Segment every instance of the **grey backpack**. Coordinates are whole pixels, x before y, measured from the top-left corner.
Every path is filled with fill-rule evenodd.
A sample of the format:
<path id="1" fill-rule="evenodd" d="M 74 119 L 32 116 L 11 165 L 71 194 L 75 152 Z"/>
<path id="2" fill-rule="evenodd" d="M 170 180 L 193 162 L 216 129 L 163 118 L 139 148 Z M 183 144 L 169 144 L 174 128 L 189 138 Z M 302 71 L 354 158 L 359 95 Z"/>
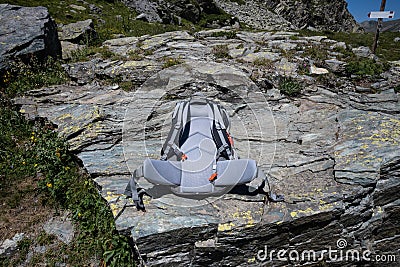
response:
<path id="1" fill-rule="evenodd" d="M 138 209 L 144 210 L 141 196 L 146 192 L 137 186 L 137 179 L 143 177 L 155 186 L 168 186 L 173 194 L 185 197 L 203 197 L 219 195 L 229 192 L 233 187 L 249 183 L 256 179 L 260 180 L 258 187 L 268 182 L 263 172 L 257 168 L 256 162 L 251 159 L 239 159 L 235 150 L 233 140 L 229 133 L 230 123 L 228 114 L 222 106 L 206 98 L 202 94 L 198 93 L 188 100 L 178 102 L 172 115 L 172 125 L 167 138 L 161 150 L 161 156 L 159 160 L 146 158 L 143 165 L 136 169 L 125 191 L 126 195 L 134 200 Z M 274 201 L 282 201 L 284 197 L 269 194 L 269 198 Z"/>

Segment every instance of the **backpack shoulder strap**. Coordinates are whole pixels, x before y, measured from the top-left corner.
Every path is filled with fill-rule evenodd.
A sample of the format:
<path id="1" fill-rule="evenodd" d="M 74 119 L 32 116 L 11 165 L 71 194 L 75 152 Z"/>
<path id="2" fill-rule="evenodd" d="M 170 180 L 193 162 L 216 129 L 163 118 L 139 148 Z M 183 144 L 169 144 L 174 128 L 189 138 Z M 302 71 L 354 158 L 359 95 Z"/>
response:
<path id="1" fill-rule="evenodd" d="M 221 109 L 216 103 L 212 102 L 213 103 L 208 103 L 213 106 L 212 107 L 214 116 L 214 120 L 217 133 L 220 140 L 222 144 L 218 149 L 217 154 L 217 159 L 224 151 L 227 153 L 228 157 L 230 160 L 234 159 L 232 148 L 227 142 L 225 139 L 229 137 L 224 135 L 227 135 L 227 127 L 229 127 L 229 121 L 227 120 L 224 121 L 223 116 L 221 112 Z"/>
<path id="2" fill-rule="evenodd" d="M 161 160 L 167 160 L 170 154 L 172 149 L 179 159 L 183 160 L 185 156 L 179 148 L 177 144 L 179 139 L 179 134 L 187 119 L 187 113 L 184 117 L 184 114 L 188 112 L 189 101 L 182 101 L 177 103 L 174 111 L 172 117 L 172 126 L 165 142 L 163 146 L 161 156 Z"/>

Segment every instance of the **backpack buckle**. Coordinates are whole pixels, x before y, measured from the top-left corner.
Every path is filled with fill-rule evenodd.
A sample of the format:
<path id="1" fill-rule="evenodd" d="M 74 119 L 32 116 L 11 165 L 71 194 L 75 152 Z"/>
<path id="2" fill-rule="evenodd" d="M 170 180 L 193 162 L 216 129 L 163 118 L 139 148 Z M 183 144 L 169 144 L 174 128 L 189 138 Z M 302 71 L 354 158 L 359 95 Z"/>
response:
<path id="1" fill-rule="evenodd" d="M 186 160 L 187 159 L 187 155 L 183 153 L 181 157 L 181 160 L 182 162 Z"/>
<path id="2" fill-rule="evenodd" d="M 217 178 L 217 173 L 216 172 L 214 173 L 210 176 L 208 180 L 211 182 L 214 182 Z"/>

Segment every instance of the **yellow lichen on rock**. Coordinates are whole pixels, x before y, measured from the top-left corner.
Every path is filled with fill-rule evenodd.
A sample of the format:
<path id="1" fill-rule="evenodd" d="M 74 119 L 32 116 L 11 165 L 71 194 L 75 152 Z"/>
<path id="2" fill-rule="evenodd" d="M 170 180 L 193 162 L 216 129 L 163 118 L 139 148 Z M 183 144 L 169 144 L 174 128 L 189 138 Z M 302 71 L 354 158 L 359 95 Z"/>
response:
<path id="1" fill-rule="evenodd" d="M 218 231 L 222 232 L 225 231 L 230 231 L 232 228 L 233 226 L 234 228 L 235 224 L 231 222 L 228 223 L 218 224 Z"/>

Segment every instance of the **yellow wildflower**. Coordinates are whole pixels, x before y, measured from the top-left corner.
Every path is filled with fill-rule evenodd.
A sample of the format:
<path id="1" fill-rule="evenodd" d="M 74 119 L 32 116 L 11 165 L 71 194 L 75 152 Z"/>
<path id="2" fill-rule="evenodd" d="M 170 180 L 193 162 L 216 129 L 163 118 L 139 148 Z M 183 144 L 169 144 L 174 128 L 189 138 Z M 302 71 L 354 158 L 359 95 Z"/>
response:
<path id="1" fill-rule="evenodd" d="M 52 184 L 51 183 L 47 183 L 47 187 L 50 188 L 52 187 Z"/>
<path id="2" fill-rule="evenodd" d="M 58 148 L 56 151 L 56 155 L 59 159 L 61 156 L 60 151 Z"/>

